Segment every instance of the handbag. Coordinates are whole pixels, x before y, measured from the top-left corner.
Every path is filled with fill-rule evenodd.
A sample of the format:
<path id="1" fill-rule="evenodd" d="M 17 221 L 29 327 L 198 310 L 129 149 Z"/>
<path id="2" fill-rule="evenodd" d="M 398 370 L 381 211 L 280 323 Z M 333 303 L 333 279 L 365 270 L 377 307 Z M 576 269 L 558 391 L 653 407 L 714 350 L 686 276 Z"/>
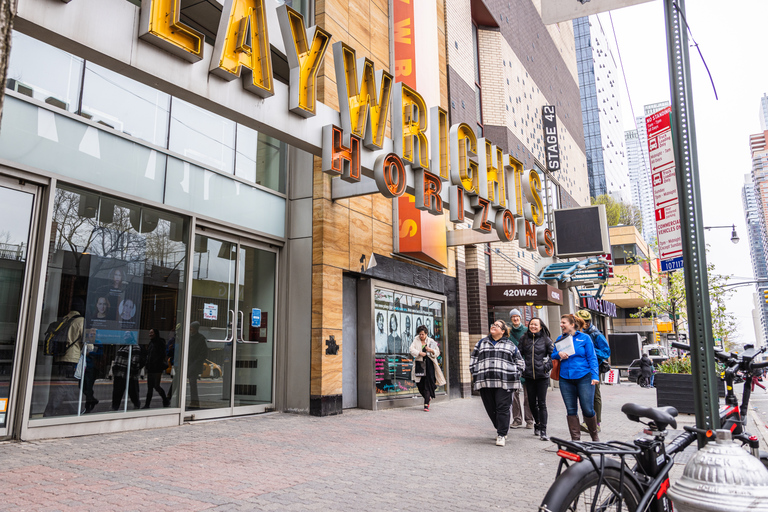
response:
<path id="1" fill-rule="evenodd" d="M 560 360 L 553 359 L 552 362 L 552 369 L 550 373 L 550 377 L 552 380 L 559 381 L 560 375 Z"/>
<path id="2" fill-rule="evenodd" d="M 426 375 L 425 365 L 424 365 L 423 361 L 416 360 L 415 362 L 414 360 L 414 376 L 417 377 L 422 377 Z"/>
<path id="3" fill-rule="evenodd" d="M 611 367 L 607 360 L 603 360 L 599 365 L 599 372 L 600 374 L 607 373 L 611 370 Z"/>
<path id="4" fill-rule="evenodd" d="M 87 351 L 83 350 L 78 361 L 74 374 L 74 378 L 80 381 L 83 377 L 86 365 L 86 352 Z"/>

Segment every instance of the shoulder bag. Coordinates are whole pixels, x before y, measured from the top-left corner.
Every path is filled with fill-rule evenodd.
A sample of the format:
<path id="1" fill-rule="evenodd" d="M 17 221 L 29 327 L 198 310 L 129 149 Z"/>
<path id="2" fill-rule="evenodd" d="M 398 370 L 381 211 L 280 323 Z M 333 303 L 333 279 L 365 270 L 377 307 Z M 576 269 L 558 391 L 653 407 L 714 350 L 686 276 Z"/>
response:
<path id="1" fill-rule="evenodd" d="M 550 377 L 552 380 L 559 381 L 560 365 L 560 360 L 552 359 L 552 369 L 550 373 Z"/>

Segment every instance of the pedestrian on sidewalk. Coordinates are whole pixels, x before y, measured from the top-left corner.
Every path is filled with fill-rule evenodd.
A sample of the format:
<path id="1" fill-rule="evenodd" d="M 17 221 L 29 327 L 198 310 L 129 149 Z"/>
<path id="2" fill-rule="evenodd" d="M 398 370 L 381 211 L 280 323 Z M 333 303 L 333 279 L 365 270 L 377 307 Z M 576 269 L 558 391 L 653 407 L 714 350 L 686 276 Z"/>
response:
<path id="1" fill-rule="evenodd" d="M 577 312 L 577 316 L 585 323 L 585 327 L 580 330 L 591 337 L 598 363 L 598 374 L 601 375 L 611 369 L 608 363 L 611 352 L 606 338 L 592 322 L 592 317 L 590 311 L 583 309 Z M 594 407 L 596 415 L 598 427 L 598 433 L 601 429 L 602 413 L 602 404 L 600 386 L 600 378 L 595 386 L 595 390 Z M 582 432 L 589 432 L 586 423 L 582 423 L 581 428 Z"/>
<path id="2" fill-rule="evenodd" d="M 513 392 L 512 413 L 511 411 L 512 419 L 511 428 L 519 428 L 523 426 L 523 415 L 525 416 L 525 428 L 534 428 L 535 421 L 530 408 L 526 387 L 524 386 L 525 378 L 521 379 L 521 388 L 517 389 Z M 519 349 L 519 342 L 527 331 L 527 327 L 523 324 L 521 314 L 518 309 L 511 309 L 510 314 L 509 338 Z"/>
<path id="3" fill-rule="evenodd" d="M 490 327 L 489 335 L 478 341 L 471 354 L 470 361 L 470 372 L 472 376 L 473 389 L 479 391 L 487 413 L 497 431 L 496 446 L 505 446 L 510 424 L 510 408 L 513 391 L 521 386 L 520 379 L 521 373 L 525 368 L 525 364 L 516 345 L 509 338 L 506 324 L 501 320 L 496 320 Z"/>
<path id="4" fill-rule="evenodd" d="M 643 353 L 639 363 L 642 377 L 643 381 L 642 387 L 647 388 L 652 387 L 653 364 L 649 357 L 647 353 Z"/>
<path id="5" fill-rule="evenodd" d="M 559 387 L 567 412 L 567 421 L 572 441 L 579 441 L 581 436 L 578 412 L 580 406 L 591 437 L 592 441 L 599 441 L 596 415 L 594 409 L 594 390 L 599 378 L 597 360 L 592 342 L 589 336 L 579 330 L 584 327 L 583 321 L 574 315 L 568 314 L 561 317 L 560 326 L 563 334 L 555 341 L 562 342 L 553 354 L 552 358 L 560 360 L 560 371 Z M 566 346 L 569 340 L 573 344 L 570 353 Z"/>
<path id="6" fill-rule="evenodd" d="M 523 373 L 524 381 L 524 386 L 527 396 L 530 400 L 531 410 L 534 420 L 534 435 L 539 436 L 542 441 L 548 441 L 547 430 L 548 413 L 546 403 L 546 399 L 552 365 L 551 357 L 554 349 L 554 344 L 551 339 L 549 330 L 545 323 L 539 318 L 532 318 L 528 324 L 528 330 L 522 338 L 518 346 L 525 363 L 525 369 Z"/>
<path id="7" fill-rule="evenodd" d="M 168 407 L 170 402 L 160 384 L 163 373 L 167 367 L 166 356 L 166 342 L 160 335 L 159 331 L 153 328 L 149 330 L 149 342 L 146 346 L 147 355 L 146 358 L 147 382 L 147 391 L 144 409 L 150 408 L 153 395 L 153 391 L 157 391 L 162 400 L 163 407 Z"/>
<path id="8" fill-rule="evenodd" d="M 428 332 L 426 326 L 420 325 L 417 329 L 417 334 L 409 348 L 409 352 L 414 358 L 411 375 L 411 379 L 416 382 L 420 393 L 424 399 L 424 412 L 430 411 L 430 400 L 435 397 L 435 390 L 437 386 L 445 385 L 446 381 L 440 367 L 437 359 L 440 355 L 439 345 L 433 339 L 428 337 Z"/>

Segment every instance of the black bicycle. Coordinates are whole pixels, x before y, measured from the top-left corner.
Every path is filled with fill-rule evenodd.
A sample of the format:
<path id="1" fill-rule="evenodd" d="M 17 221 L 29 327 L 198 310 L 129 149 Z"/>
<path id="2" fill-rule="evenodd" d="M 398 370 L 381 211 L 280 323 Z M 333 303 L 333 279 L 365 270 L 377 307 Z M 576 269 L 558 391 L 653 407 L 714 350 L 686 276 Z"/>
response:
<path id="1" fill-rule="evenodd" d="M 539 508 L 539 512 L 591 511 L 665 512 L 673 510 L 666 492 L 670 485 L 669 474 L 674 464 L 675 457 L 693 443 L 701 433 L 707 440 L 714 439 L 714 432 L 686 426 L 684 431 L 665 445 L 668 427 L 677 428 L 677 410 L 672 407 L 653 408 L 629 403 L 622 406 L 622 411 L 630 420 L 642 423 L 648 427 L 642 431 L 646 436 L 636 440 L 631 444 L 617 441 L 603 442 L 580 442 L 551 438 L 558 446 L 559 462 L 555 481 L 549 489 Z M 720 377 L 726 382 L 725 406 L 720 409 L 720 428 L 730 430 L 734 440 L 741 441 L 768 469 L 768 454 L 759 450 L 759 439 L 745 432 L 746 415 L 751 389 L 751 378 L 758 369 L 768 366 L 768 361 L 758 363 L 753 361 L 768 349 L 764 348 L 758 350 L 751 348 L 738 355 L 715 349 L 716 358 L 726 366 Z M 733 390 L 737 376 L 745 381 L 741 407 Z M 688 345 L 673 343 L 676 348 L 690 350 Z"/>

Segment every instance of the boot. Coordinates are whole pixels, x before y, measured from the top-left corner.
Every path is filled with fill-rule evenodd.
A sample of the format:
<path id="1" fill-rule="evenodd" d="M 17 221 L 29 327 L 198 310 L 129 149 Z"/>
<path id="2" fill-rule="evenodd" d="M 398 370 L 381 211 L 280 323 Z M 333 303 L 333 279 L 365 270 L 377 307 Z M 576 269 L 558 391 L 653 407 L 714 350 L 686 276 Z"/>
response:
<path id="1" fill-rule="evenodd" d="M 598 432 L 598 428 L 597 419 L 596 415 L 589 418 L 585 418 L 585 423 L 587 424 L 592 441 L 599 442 Z"/>
<path id="2" fill-rule="evenodd" d="M 577 415 L 572 416 L 568 415 L 567 420 L 568 426 L 572 441 L 580 441 L 581 436 L 580 435 L 579 416 Z"/>
<path id="3" fill-rule="evenodd" d="M 540 427 L 539 434 L 540 440 L 543 441 L 549 441 L 549 438 L 546 433 L 546 428 L 544 427 Z"/>

